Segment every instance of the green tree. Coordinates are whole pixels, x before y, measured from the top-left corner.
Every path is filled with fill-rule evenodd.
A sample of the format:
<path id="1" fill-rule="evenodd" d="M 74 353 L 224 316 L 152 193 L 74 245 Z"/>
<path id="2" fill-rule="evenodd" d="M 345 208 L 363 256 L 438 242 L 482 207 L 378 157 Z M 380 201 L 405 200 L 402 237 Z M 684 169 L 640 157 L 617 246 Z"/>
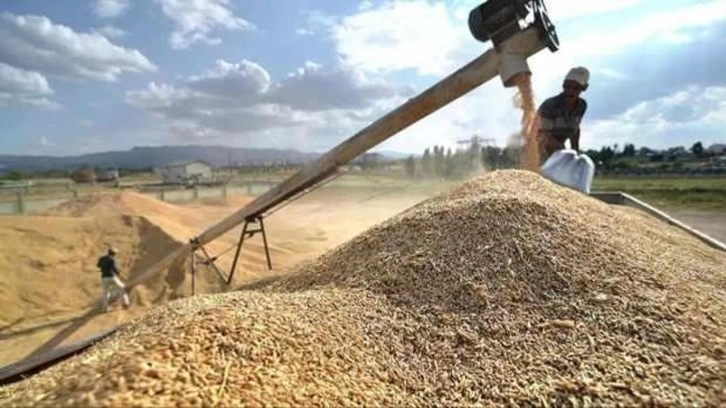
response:
<path id="1" fill-rule="evenodd" d="M 635 156 L 636 152 L 636 148 L 635 148 L 634 144 L 625 144 L 624 148 L 623 149 L 623 156 L 627 157 L 631 157 Z"/>
<path id="2" fill-rule="evenodd" d="M 435 172 L 436 176 L 443 176 L 445 167 L 445 150 L 443 146 L 434 146 L 434 151 L 435 157 L 434 155 Z"/>
<path id="3" fill-rule="evenodd" d="M 421 161 L 421 165 L 423 174 L 428 177 L 432 175 L 432 171 L 433 165 L 430 149 L 431 148 L 426 148 L 423 154 Z"/>
<path id="4" fill-rule="evenodd" d="M 17 171 L 8 171 L 2 178 L 6 180 L 15 181 L 20 181 L 22 178 L 22 174 Z"/>
<path id="5" fill-rule="evenodd" d="M 611 163 L 615 156 L 615 150 L 608 146 L 606 147 L 602 147 L 600 151 L 598 156 L 599 160 L 605 168 L 610 167 Z M 617 149 L 617 144 L 616 147 Z"/>
<path id="6" fill-rule="evenodd" d="M 481 144 L 478 137 L 474 137 L 471 144 L 468 149 L 466 154 L 467 158 L 467 171 L 474 171 L 478 169 L 480 164 L 480 158 Z"/>
<path id="7" fill-rule="evenodd" d="M 408 177 L 413 178 L 415 175 L 415 160 L 413 155 L 410 155 L 406 160 L 405 165 L 406 173 Z"/>
<path id="8" fill-rule="evenodd" d="M 456 166 L 456 158 L 452 154 L 451 148 L 447 148 L 446 155 L 444 159 L 444 164 L 443 175 L 448 178 L 453 176 L 455 172 Z M 443 146 L 442 149 L 443 152 Z"/>
<path id="9" fill-rule="evenodd" d="M 482 152 L 482 164 L 485 168 L 492 169 L 498 169 L 503 168 L 503 151 L 499 147 L 493 146 L 485 146 L 481 148 Z"/>
<path id="10" fill-rule="evenodd" d="M 698 141 L 691 147 L 691 151 L 694 155 L 699 156 L 700 156 L 703 154 L 704 150 L 704 148 L 701 142 L 699 141 Z"/>

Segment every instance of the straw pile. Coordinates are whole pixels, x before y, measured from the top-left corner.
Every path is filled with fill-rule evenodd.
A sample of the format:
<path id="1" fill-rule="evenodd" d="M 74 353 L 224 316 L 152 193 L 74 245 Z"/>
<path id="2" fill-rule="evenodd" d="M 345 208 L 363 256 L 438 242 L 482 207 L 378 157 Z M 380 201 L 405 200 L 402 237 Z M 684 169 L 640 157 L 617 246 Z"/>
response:
<path id="1" fill-rule="evenodd" d="M 474 179 L 384 222 L 292 274 L 253 290 L 174 302 L 165 308 L 160 308 L 86 354 L 55 367 L 27 381 L 0 390 L 2 405 L 190 405 L 352 405 L 417 406 L 469 404 L 496 405 L 637 405 L 716 406 L 724 403 L 724 347 L 726 335 L 726 256 L 677 231 L 639 214 L 620 211 L 521 171 L 494 172 Z"/>

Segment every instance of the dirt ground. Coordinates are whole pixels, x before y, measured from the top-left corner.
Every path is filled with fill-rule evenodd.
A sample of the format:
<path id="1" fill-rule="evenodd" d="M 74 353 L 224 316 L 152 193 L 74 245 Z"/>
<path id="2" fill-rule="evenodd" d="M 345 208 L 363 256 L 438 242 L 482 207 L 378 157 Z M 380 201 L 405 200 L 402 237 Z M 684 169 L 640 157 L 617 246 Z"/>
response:
<path id="1" fill-rule="evenodd" d="M 186 205 L 173 205 L 136 193 L 124 193 L 117 196 L 88 197 L 74 201 L 42 214 L 0 217 L 0 243 L 4 249 L 0 256 L 0 367 L 82 339 L 140 316 L 155 305 L 190 294 L 190 277 L 187 268 L 172 268 L 131 291 L 132 307 L 126 310 L 117 303 L 109 313 L 100 314 L 91 310 L 98 304 L 101 292 L 100 275 L 94 264 L 110 244 L 119 249 L 118 259 L 123 279 L 131 279 L 172 249 L 209 227 L 250 201 L 249 197 L 231 196 L 225 202 L 211 201 Z M 333 185 L 310 193 L 266 219 L 265 224 L 273 267 L 272 271 L 267 270 L 261 234 L 245 241 L 233 287 L 283 272 L 301 261 L 314 258 L 380 222 L 431 196 L 437 191 L 422 189 L 385 189 L 337 187 Z M 235 245 L 241 231 L 241 225 L 205 247 L 212 257 L 219 255 L 217 263 L 225 272 L 232 263 Z M 200 265 L 198 272 L 197 293 L 221 292 L 225 287 L 211 269 Z"/>

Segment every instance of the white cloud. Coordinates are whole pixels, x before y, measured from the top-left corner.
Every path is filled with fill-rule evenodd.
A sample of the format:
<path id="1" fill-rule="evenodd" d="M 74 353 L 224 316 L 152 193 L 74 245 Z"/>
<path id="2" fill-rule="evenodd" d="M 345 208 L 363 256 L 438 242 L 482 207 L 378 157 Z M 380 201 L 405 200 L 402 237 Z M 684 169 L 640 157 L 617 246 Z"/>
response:
<path id="1" fill-rule="evenodd" d="M 107 25 L 100 28 L 92 30 L 108 38 L 113 39 L 118 39 L 126 36 L 127 32 L 117 27 L 109 25 Z"/>
<path id="2" fill-rule="evenodd" d="M 329 15 L 319 10 L 301 10 L 302 19 L 305 26 L 297 29 L 295 31 L 297 35 L 311 36 L 316 35 L 329 35 L 330 31 L 335 27 L 338 22 L 339 18 L 334 16 Z"/>
<path id="3" fill-rule="evenodd" d="M 43 136 L 39 138 L 39 144 L 44 147 L 56 145 L 48 139 L 49 138 Z"/>
<path id="4" fill-rule="evenodd" d="M 0 62 L 0 106 L 20 105 L 31 106 L 46 109 L 55 109 L 60 106 L 55 103 L 46 98 L 54 93 L 46 78 L 40 73 L 23 70 L 4 63 Z"/>
<path id="5" fill-rule="evenodd" d="M 482 2 L 473 0 L 446 2 L 419 0 L 401 0 L 386 2 L 336 20 L 330 32 L 342 64 L 376 75 L 397 74 L 407 70 L 441 79 L 475 58 L 492 45 L 479 43 L 472 38 L 467 23 L 469 11 Z M 726 19 L 726 0 L 714 0 L 699 4 L 673 4 L 669 11 L 646 14 L 642 18 L 618 20 L 610 19 L 611 23 L 581 27 L 583 16 L 596 16 L 642 8 L 646 2 L 639 0 L 619 0 L 608 2 L 568 0 L 548 0 L 547 4 L 551 17 L 560 30 L 561 49 L 554 53 L 544 50 L 528 59 L 533 72 L 533 84 L 536 104 L 559 92 L 563 77 L 571 66 L 586 65 L 594 76 L 612 81 L 626 81 L 631 79 L 623 67 L 608 63 L 607 57 L 620 56 L 626 49 L 635 51 L 636 47 L 656 39 L 666 47 L 695 40 L 693 33 L 683 31 L 701 28 Z M 514 90 L 502 88 L 498 78 L 421 121 L 386 143 L 385 147 L 413 151 L 420 150 L 422 145 L 443 144 L 450 145 L 458 138 L 468 137 L 475 133 L 497 139 L 500 145 L 519 127 L 519 111 L 514 108 L 511 100 Z M 632 131 L 634 127 L 621 120 L 617 134 Z M 590 143 L 599 143 L 603 135 L 590 139 Z M 600 123 L 594 131 L 600 132 L 607 123 Z M 561 32 L 574 34 L 563 38 Z M 712 113 L 710 117 L 721 117 Z"/>
<path id="6" fill-rule="evenodd" d="M 703 3 L 686 5 L 670 10 L 646 15 L 635 23 L 626 26 L 614 27 L 606 32 L 602 32 L 583 36 L 571 42 L 565 47 L 577 53 L 580 57 L 613 55 L 627 48 L 650 41 L 657 41 L 680 44 L 692 42 L 692 38 L 680 31 L 701 27 L 705 27 L 718 22 L 726 21 L 726 0 L 715 0 Z"/>
<path id="7" fill-rule="evenodd" d="M 209 94 L 223 96 L 236 97 L 248 95 L 258 95 L 266 92 L 270 84 L 270 77 L 266 70 L 258 64 L 244 60 L 239 63 L 229 63 L 223 60 L 217 60 L 214 67 L 202 75 L 190 77 L 186 84 L 192 89 Z"/>
<path id="8" fill-rule="evenodd" d="M 373 2 L 369 0 L 363 0 L 359 3 L 358 8 L 359 11 L 364 11 L 372 8 L 373 6 Z"/>
<path id="9" fill-rule="evenodd" d="M 8 93 L 0 92 L 0 107 L 21 106 L 27 106 L 45 110 L 57 110 L 61 108 L 61 105 L 45 97 L 34 97 L 20 96 Z"/>
<path id="10" fill-rule="evenodd" d="M 195 43 L 202 43 L 210 45 L 218 45 L 223 41 L 218 37 L 210 37 L 210 33 L 217 30 L 254 30 L 255 26 L 246 20 L 236 16 L 230 9 L 230 0 L 157 0 L 161 5 L 163 13 L 174 22 L 175 28 L 169 40 L 173 49 L 184 49 Z"/>
<path id="11" fill-rule="evenodd" d="M 0 62 L 0 92 L 16 94 L 16 95 L 37 96 L 45 96 L 50 95 L 54 92 L 50 87 L 46 78 L 42 75 L 36 72 L 26 71 L 9 65 L 4 63 Z"/>
<path id="12" fill-rule="evenodd" d="M 573 20 L 584 17 L 599 15 L 623 11 L 637 7 L 645 3 L 645 0 L 620 0 L 598 1 L 576 0 L 545 0 L 548 14 L 556 25 L 564 21 Z M 457 19 L 466 22 L 470 11 L 482 3 L 482 0 L 448 0 L 447 3 Z"/>
<path id="13" fill-rule="evenodd" d="M 474 0 L 455 1 L 447 7 L 445 3 L 425 0 L 388 1 L 376 7 L 363 10 L 337 20 L 326 18 L 333 26 L 330 31 L 342 62 L 368 72 L 385 73 L 410 69 L 422 74 L 430 74 L 439 77 L 447 75 L 478 55 L 492 45 L 476 42 L 470 34 L 467 21 L 469 11 L 481 2 Z M 642 18 L 601 26 L 595 26 L 590 30 L 582 30 L 574 38 L 561 38 L 561 49 L 538 68 L 537 75 L 549 77 L 556 72 L 558 76 L 576 62 L 619 53 L 625 48 L 656 39 L 664 43 L 681 44 L 693 41 L 692 36 L 686 35 L 683 30 L 704 27 L 719 21 L 726 21 L 726 0 L 712 0 L 704 3 L 679 5 L 670 10 L 646 15 Z M 642 0 L 585 1 L 575 0 L 549 0 L 546 4 L 557 27 L 565 20 L 577 25 L 577 17 L 631 9 L 645 4 Z M 552 54 L 545 51 L 532 59 L 545 59 L 541 54 Z"/>
<path id="14" fill-rule="evenodd" d="M 726 104 L 726 87 L 711 87 L 705 88 L 697 86 L 690 86 L 686 88 L 656 99 L 641 102 L 630 108 L 621 115 L 619 119 L 638 124 L 689 123 L 687 122 L 702 121 L 707 117 L 719 112 Z"/>
<path id="15" fill-rule="evenodd" d="M 127 92 L 127 101 L 131 106 L 152 110 L 159 110 L 171 107 L 192 96 L 192 92 L 187 89 L 176 89 L 174 86 L 166 84 L 158 84 L 151 81 L 145 90 L 137 91 L 131 91 Z"/>
<path id="16" fill-rule="evenodd" d="M 303 67 L 280 82 L 270 91 L 269 101 L 279 104 L 287 105 L 299 110 L 351 109 L 364 109 L 377 100 L 389 98 L 393 95 L 409 96 L 414 94 L 414 89 L 410 87 L 398 87 L 379 81 L 375 82 L 367 80 L 362 73 L 346 69 L 326 69 L 315 63 L 308 61 Z"/>
<path id="17" fill-rule="evenodd" d="M 126 98 L 128 105 L 151 112 L 175 138 L 187 141 L 195 140 L 235 142 L 244 137 L 246 142 L 264 146 L 269 140 L 278 143 L 305 143 L 296 147 L 308 149 L 317 144 L 329 148 L 347 135 L 345 131 L 355 131 L 410 95 L 411 89 L 369 80 L 362 75 L 338 69 L 326 69 L 311 62 L 279 81 L 273 83 L 268 72 L 259 64 L 249 61 L 234 63 L 220 60 L 205 73 L 182 80 L 175 84 L 150 83 L 145 89 L 127 92 Z"/>
<path id="18" fill-rule="evenodd" d="M 119 16 L 126 12 L 130 5 L 130 0 L 95 0 L 93 6 L 95 14 L 100 17 L 105 18 L 111 18 Z"/>
<path id="19" fill-rule="evenodd" d="M 446 5 L 442 3 L 429 3 L 425 1 L 390 2 L 376 8 L 364 10 L 343 18 L 333 30 L 332 35 L 336 43 L 336 49 L 344 65 L 370 72 L 383 73 L 397 70 L 414 69 L 420 74 L 442 75 L 450 69 L 454 63 L 452 59 L 453 55 L 464 43 L 464 34 L 469 35 L 466 27 L 462 27 L 450 17 Z"/>
<path id="20" fill-rule="evenodd" d="M 587 146 L 597 146 L 603 144 L 626 143 L 634 143 L 639 146 L 644 145 L 657 148 L 672 146 L 674 139 L 685 136 L 693 140 L 702 140 L 704 144 L 722 142 L 724 137 L 722 131 L 723 124 L 726 119 L 726 87 L 718 86 L 710 87 L 690 86 L 660 98 L 641 102 L 629 108 L 622 114 L 612 119 L 596 121 L 583 128 L 583 144 Z"/>
<path id="21" fill-rule="evenodd" d="M 619 0 L 597 1 L 569 0 L 546 0 L 545 3 L 550 17 L 555 21 L 562 21 L 591 15 L 602 14 L 610 12 L 620 11 L 636 7 L 643 4 L 644 0 Z"/>
<path id="22" fill-rule="evenodd" d="M 79 33 L 66 26 L 55 24 L 46 17 L 29 15 L 18 16 L 5 12 L 0 15 L 0 60 L 15 67 L 48 75 L 55 75 L 68 78 L 92 79 L 110 81 L 116 80 L 123 72 L 149 72 L 158 69 L 146 57 L 137 50 L 120 47 L 110 42 L 107 38 L 95 33 Z"/>

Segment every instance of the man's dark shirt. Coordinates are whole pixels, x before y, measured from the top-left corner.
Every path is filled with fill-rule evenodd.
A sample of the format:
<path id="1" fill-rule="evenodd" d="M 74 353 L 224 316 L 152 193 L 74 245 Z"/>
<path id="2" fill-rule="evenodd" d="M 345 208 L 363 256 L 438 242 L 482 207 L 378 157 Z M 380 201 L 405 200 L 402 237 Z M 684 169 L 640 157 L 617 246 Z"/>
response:
<path id="1" fill-rule="evenodd" d="M 114 258 L 108 255 L 106 255 L 99 258 L 97 265 L 101 270 L 102 277 L 106 278 L 109 277 L 114 277 L 118 272 L 115 262 Z"/>
<path id="2" fill-rule="evenodd" d="M 540 132 L 549 132 L 554 138 L 563 143 L 567 140 L 578 134 L 581 121 L 587 109 L 587 104 L 584 99 L 578 98 L 577 106 L 569 111 L 566 107 L 566 102 L 564 93 L 559 94 L 544 101 L 540 106 L 538 111 L 540 118 Z"/>

